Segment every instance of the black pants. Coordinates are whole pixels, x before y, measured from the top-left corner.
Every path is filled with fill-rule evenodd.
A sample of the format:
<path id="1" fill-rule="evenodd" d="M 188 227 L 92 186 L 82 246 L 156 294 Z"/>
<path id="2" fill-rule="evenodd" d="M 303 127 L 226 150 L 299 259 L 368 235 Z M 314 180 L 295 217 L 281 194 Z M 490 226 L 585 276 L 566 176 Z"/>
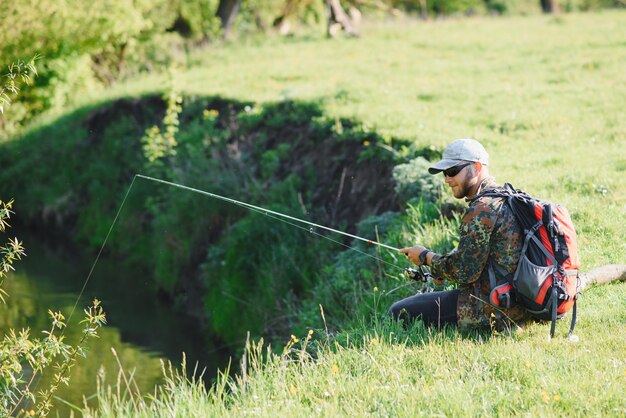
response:
<path id="1" fill-rule="evenodd" d="M 406 322 L 419 318 L 427 325 L 432 325 L 457 324 L 457 304 L 459 292 L 457 288 L 453 290 L 417 294 L 394 303 L 389 310 L 389 314 L 396 319 L 402 319 Z"/>

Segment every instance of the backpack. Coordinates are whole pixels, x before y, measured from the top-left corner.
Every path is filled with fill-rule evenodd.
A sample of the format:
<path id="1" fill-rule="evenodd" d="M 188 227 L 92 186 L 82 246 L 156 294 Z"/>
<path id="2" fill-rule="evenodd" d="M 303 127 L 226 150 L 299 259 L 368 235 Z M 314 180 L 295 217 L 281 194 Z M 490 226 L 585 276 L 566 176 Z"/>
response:
<path id="1" fill-rule="evenodd" d="M 578 254 L 575 228 L 566 207 L 542 201 L 533 197 L 505 182 L 504 187 L 486 191 L 482 196 L 502 197 L 513 213 L 523 233 L 523 244 L 518 265 L 512 277 L 504 284 L 496 287 L 494 270 L 490 263 L 488 270 L 491 284 L 490 303 L 496 306 L 510 307 L 514 302 L 520 304 L 537 319 L 551 320 L 550 338 L 554 336 L 556 320 L 562 318 L 568 311 L 573 310 L 571 323 L 568 337 L 572 335 L 576 321 L 576 303 L 579 283 L 578 270 L 580 266 Z"/>

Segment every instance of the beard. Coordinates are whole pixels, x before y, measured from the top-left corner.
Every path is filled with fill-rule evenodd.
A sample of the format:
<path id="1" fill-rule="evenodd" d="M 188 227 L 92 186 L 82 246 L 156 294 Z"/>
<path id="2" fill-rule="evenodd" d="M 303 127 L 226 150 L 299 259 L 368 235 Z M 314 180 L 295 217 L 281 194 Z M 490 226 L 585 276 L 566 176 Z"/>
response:
<path id="1" fill-rule="evenodd" d="M 460 199 L 468 197 L 472 192 L 473 189 L 477 182 L 475 178 L 474 179 L 474 174 L 473 170 L 468 169 L 463 175 L 463 180 L 457 182 L 457 186 L 452 190 L 454 198 Z"/>

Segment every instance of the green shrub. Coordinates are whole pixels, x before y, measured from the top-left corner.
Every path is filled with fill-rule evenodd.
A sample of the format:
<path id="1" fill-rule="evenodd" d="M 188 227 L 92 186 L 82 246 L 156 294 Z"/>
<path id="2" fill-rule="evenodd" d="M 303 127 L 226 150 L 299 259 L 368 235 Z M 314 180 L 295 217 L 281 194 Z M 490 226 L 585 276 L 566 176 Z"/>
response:
<path id="1" fill-rule="evenodd" d="M 435 201 L 441 197 L 443 189 L 441 179 L 434 176 L 428 173 L 428 167 L 432 164 L 422 157 L 418 157 L 405 164 L 396 165 L 393 170 L 393 176 L 395 183 L 395 191 L 402 201 L 407 201 L 420 198 L 429 201 Z"/>

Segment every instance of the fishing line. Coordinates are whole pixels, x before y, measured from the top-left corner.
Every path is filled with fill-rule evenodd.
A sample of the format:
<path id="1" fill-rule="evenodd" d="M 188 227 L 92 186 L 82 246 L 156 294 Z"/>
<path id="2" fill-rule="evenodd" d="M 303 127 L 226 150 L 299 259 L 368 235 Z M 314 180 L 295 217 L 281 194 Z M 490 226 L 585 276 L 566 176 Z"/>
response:
<path id="1" fill-rule="evenodd" d="M 66 322 L 69 326 L 72 317 L 81 298 L 92 275 L 111 233 L 116 223 L 129 195 L 131 189 L 136 179 L 137 175 L 135 175 L 127 190 L 120 206 L 110 227 L 97 255 L 85 280 Z M 39 375 L 32 392 L 35 393 L 41 381 L 41 375 Z M 62 329 L 60 337 L 63 337 L 67 328 Z"/>
<path id="2" fill-rule="evenodd" d="M 69 324 L 72 317 L 77 306 L 92 275 L 96 265 L 102 253 L 112 231 L 114 226 L 115 225 L 129 194 L 132 187 L 136 179 L 137 175 L 135 175 L 128 188 L 121 204 L 109 229 L 100 249 L 92 266 L 85 281 L 79 294 L 73 307 L 66 323 Z"/>

